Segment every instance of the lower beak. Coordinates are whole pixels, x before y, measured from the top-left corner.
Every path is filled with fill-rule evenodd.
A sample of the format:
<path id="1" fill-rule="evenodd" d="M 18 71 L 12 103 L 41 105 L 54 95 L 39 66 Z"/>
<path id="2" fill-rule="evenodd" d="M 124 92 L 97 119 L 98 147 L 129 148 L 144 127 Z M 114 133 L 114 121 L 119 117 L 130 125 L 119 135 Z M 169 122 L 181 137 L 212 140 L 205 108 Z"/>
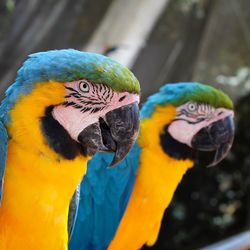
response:
<path id="1" fill-rule="evenodd" d="M 86 151 L 87 154 L 92 155 L 98 151 L 111 152 L 115 153 L 113 160 L 110 165 L 111 166 L 115 165 L 123 159 L 127 154 L 133 145 L 136 140 L 138 134 L 139 128 L 139 107 L 137 102 L 116 109 L 109 112 L 103 117 L 99 119 L 99 122 L 93 124 L 84 129 L 78 136 L 78 140 L 82 145 Z"/>
<path id="2" fill-rule="evenodd" d="M 231 147 L 233 142 L 235 129 L 234 125 L 234 121 L 232 116 L 228 116 L 228 117 L 213 123 L 208 126 L 201 129 L 193 138 L 191 144 L 192 148 L 202 151 L 214 151 L 215 153 L 213 161 L 209 164 L 209 166 L 213 166 L 217 164 L 226 157 L 227 154 Z"/>

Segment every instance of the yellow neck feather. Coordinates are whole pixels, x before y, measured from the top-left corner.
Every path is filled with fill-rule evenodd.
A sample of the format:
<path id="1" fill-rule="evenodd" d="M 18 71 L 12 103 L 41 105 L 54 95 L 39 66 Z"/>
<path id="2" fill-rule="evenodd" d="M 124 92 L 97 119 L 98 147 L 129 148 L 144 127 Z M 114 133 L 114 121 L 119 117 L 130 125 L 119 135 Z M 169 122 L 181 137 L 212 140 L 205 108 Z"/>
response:
<path id="1" fill-rule="evenodd" d="M 165 125 L 170 124 L 176 114 L 176 110 L 174 106 L 169 105 L 167 106 L 158 106 L 156 110 L 150 119 L 146 118 L 141 122 L 140 131 L 139 144 L 142 148 L 139 172 L 138 176 L 145 181 L 150 174 L 156 177 L 155 179 L 151 179 L 149 184 L 155 181 L 157 186 L 156 190 L 162 192 L 161 188 L 165 187 L 167 189 L 166 192 L 170 193 L 175 191 L 170 189 L 172 188 L 171 182 L 176 186 L 177 185 L 188 168 L 192 167 L 193 163 L 191 160 L 177 160 L 167 155 L 163 150 L 160 144 L 160 135 L 163 131 Z"/>
<path id="2" fill-rule="evenodd" d="M 126 211 L 122 219 L 114 239 L 110 245 L 109 250 L 136 250 L 141 248 L 144 244 L 153 245 L 157 238 L 164 212 L 170 203 L 177 186 L 188 168 L 192 167 L 193 162 L 189 160 L 177 160 L 169 157 L 162 149 L 160 143 L 160 134 L 163 130 L 164 126 L 170 123 L 175 116 L 176 112 L 174 106 L 158 106 L 150 119 L 142 119 L 140 128 L 139 144 L 141 148 L 140 164 L 132 194 Z"/>
<path id="3" fill-rule="evenodd" d="M 44 249 L 48 250 L 67 249 L 67 223 L 68 209 L 71 198 L 78 184 L 81 180 L 86 171 L 87 158 L 82 156 L 77 157 L 73 160 L 66 160 L 56 153 L 48 146 L 40 128 L 40 119 L 44 114 L 45 108 L 51 105 L 55 105 L 63 102 L 65 94 L 63 84 L 55 82 L 38 84 L 29 95 L 21 97 L 10 113 L 11 122 L 8 126 L 8 133 L 10 137 L 8 148 L 8 152 L 4 182 L 4 191 L 2 204 L 0 208 L 0 250 L 13 249 Z"/>

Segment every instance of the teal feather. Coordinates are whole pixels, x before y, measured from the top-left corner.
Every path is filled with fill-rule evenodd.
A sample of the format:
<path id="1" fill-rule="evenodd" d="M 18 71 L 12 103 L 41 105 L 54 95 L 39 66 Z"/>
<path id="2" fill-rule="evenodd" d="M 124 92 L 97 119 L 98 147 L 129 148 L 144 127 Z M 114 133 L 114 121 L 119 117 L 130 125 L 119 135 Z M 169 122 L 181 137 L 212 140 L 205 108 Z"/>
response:
<path id="1" fill-rule="evenodd" d="M 135 144 L 127 158 L 117 166 L 112 168 L 108 168 L 114 156 L 113 154 L 99 153 L 88 163 L 88 170 L 81 184 L 80 191 L 80 199 L 76 217 L 76 222 L 74 226 L 71 239 L 69 245 L 69 250 L 76 250 L 106 249 L 109 243 L 116 231 L 117 227 L 127 205 L 132 189 L 139 162 L 140 149 L 137 143 Z"/>
<path id="2" fill-rule="evenodd" d="M 0 148 L 0 206 L 1 204 L 2 194 L 4 179 L 4 173 L 6 161 L 7 149 L 8 141 L 8 137 L 6 129 L 2 123 L 1 121 L 0 123 L 0 143 L 1 141 Z"/>

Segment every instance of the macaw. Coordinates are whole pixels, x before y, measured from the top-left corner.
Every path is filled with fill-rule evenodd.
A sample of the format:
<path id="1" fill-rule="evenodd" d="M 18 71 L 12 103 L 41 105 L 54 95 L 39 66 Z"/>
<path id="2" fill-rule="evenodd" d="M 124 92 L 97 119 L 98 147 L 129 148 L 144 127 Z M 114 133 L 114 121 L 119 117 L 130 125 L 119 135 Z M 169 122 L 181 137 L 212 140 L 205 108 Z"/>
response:
<path id="1" fill-rule="evenodd" d="M 232 144 L 234 135 L 233 104 L 229 97 L 221 91 L 210 86 L 193 82 L 189 83 L 167 84 L 162 87 L 159 92 L 149 97 L 141 111 L 141 125 L 138 139 L 125 159 L 119 163 L 116 168 L 107 168 L 112 160 L 112 155 L 97 153 L 92 160 L 88 162 L 88 168 L 80 187 L 80 199 L 74 227 L 69 244 L 69 250 L 138 250 L 145 244 L 152 246 L 157 239 L 163 215 L 171 200 L 178 184 L 187 170 L 193 166 L 195 162 L 198 162 L 201 154 L 207 155 L 207 164 L 212 166 L 221 161 L 227 154 Z"/>
<path id="2" fill-rule="evenodd" d="M 138 80 L 127 68 L 107 57 L 92 53 L 86 53 L 71 49 L 64 49 L 37 53 L 30 55 L 18 72 L 15 82 L 7 89 L 6 96 L 0 107 L 0 136 L 1 140 L 0 153 L 0 193 L 1 197 L 0 210 L 0 250 L 7 250 L 59 250 L 68 249 L 68 238 L 67 223 L 69 206 L 72 196 L 86 171 L 88 161 L 97 151 L 114 152 L 115 154 L 110 165 L 114 165 L 123 159 L 135 141 L 139 130 L 139 109 L 138 105 L 140 88 Z"/>

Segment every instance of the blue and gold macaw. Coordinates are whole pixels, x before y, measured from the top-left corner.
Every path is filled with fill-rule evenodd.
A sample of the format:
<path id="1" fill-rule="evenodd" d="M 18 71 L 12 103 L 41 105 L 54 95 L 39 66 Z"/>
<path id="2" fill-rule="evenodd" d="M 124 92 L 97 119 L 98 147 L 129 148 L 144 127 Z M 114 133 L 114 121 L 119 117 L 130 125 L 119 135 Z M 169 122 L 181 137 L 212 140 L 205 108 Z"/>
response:
<path id="1" fill-rule="evenodd" d="M 137 80 L 129 70 L 113 60 L 101 55 L 69 49 L 43 52 L 30 55 L 18 72 L 15 82 L 6 92 L 6 96 L 0 107 L 0 198 L 0 250 L 59 250 L 68 249 L 68 238 L 67 225 L 69 205 L 73 194 L 86 171 L 86 163 L 97 151 L 115 152 L 111 165 L 115 164 L 124 158 L 136 139 L 139 127 L 139 110 L 138 106 L 140 86 Z"/>
<path id="2" fill-rule="evenodd" d="M 197 83 L 181 83 L 177 84 L 168 84 L 162 87 L 159 92 L 148 98 L 141 111 L 141 121 L 139 138 L 125 159 L 114 169 L 107 168 L 112 159 L 112 155 L 98 153 L 88 164 L 87 172 L 81 184 L 80 191 L 80 201 L 77 216 L 69 246 L 69 250 L 138 250 L 145 244 L 150 246 L 154 244 L 158 235 L 163 215 L 171 200 L 176 188 L 186 171 L 194 165 L 200 158 L 200 154 L 207 154 L 207 165 L 215 165 L 226 156 L 232 144 L 234 135 L 233 104 L 229 97 L 222 92 L 210 86 Z"/>

